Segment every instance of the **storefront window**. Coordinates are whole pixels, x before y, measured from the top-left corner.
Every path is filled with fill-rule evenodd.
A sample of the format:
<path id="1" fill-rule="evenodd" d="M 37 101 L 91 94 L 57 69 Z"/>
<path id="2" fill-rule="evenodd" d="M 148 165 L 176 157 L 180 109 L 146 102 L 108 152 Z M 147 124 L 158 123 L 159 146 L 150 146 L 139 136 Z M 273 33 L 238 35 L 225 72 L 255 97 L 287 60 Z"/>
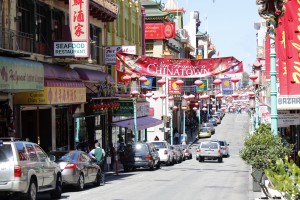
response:
<path id="1" fill-rule="evenodd" d="M 86 124 L 85 117 L 77 117 L 79 118 L 74 118 L 74 135 L 75 133 L 74 140 L 76 149 L 81 149 L 83 145 L 84 142 L 87 141 L 88 136 L 87 138 Z"/>

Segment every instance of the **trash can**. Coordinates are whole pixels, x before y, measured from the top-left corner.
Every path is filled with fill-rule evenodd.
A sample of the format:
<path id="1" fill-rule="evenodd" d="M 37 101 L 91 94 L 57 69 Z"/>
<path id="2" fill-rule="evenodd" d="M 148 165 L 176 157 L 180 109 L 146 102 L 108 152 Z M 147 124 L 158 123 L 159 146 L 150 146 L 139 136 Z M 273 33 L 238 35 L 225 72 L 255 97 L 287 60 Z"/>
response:
<path id="1" fill-rule="evenodd" d="M 255 169 L 255 170 L 253 169 L 252 173 L 256 180 L 260 181 L 263 174 L 263 170 L 257 169 L 259 170 Z M 261 190 L 261 188 L 258 182 L 255 181 L 253 177 L 253 192 L 260 192 Z"/>

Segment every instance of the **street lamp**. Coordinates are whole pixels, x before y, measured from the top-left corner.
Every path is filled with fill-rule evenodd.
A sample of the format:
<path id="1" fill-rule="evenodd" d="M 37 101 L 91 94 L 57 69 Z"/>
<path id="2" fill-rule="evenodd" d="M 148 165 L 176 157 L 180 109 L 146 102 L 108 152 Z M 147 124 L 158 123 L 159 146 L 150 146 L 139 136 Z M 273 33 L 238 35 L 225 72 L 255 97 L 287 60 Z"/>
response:
<path id="1" fill-rule="evenodd" d="M 140 79 L 138 79 L 137 75 L 135 74 L 130 75 L 132 76 L 127 75 L 123 77 L 124 82 L 127 83 L 130 81 L 131 81 L 130 89 L 130 93 L 133 104 L 134 120 L 133 128 L 134 140 L 134 144 L 136 144 L 138 140 L 138 136 L 137 121 L 137 116 L 136 107 L 137 99 L 139 95 L 139 90 L 138 83 L 139 81 L 141 82 L 145 81 L 144 77 L 140 77 Z"/>
<path id="2" fill-rule="evenodd" d="M 173 144 L 173 110 L 175 110 L 178 108 L 174 106 L 174 98 L 175 97 L 171 96 L 169 98 L 168 107 L 169 105 L 170 119 L 170 142 L 172 146 Z"/>
<path id="3" fill-rule="evenodd" d="M 278 125 L 277 102 L 277 82 L 276 73 L 277 75 L 276 68 L 276 61 L 275 38 L 275 29 L 278 25 L 278 22 L 279 18 L 283 16 L 285 12 L 285 8 L 284 4 L 287 0 L 261 0 L 256 2 L 257 5 L 262 5 L 262 6 L 258 11 L 259 15 L 266 20 L 268 31 L 270 38 L 270 79 L 271 88 L 270 86 L 271 106 L 271 112 L 270 116 L 271 120 L 271 131 L 272 131 L 274 135 L 278 135 Z"/>
<path id="4" fill-rule="evenodd" d="M 252 126 L 251 130 L 253 131 L 255 130 L 254 115 L 255 99 L 255 94 L 253 92 L 249 92 L 248 94 L 249 98 L 249 104 L 250 112 L 251 116 Z"/>
<path id="5" fill-rule="evenodd" d="M 182 144 L 186 144 L 186 140 L 185 125 L 185 112 L 187 109 L 187 101 L 189 98 L 188 96 L 184 95 L 182 101 L 182 108 L 181 108 L 183 112 L 183 133 Z"/>

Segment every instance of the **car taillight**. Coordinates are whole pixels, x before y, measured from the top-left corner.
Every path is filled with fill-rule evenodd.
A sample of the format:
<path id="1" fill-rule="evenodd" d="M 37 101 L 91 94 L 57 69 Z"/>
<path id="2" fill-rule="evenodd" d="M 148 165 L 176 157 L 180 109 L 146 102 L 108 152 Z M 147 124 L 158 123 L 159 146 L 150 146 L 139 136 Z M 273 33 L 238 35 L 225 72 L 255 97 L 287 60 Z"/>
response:
<path id="1" fill-rule="evenodd" d="M 176 152 L 172 151 L 172 154 L 175 155 L 175 153 Z"/>
<path id="2" fill-rule="evenodd" d="M 150 160 L 152 159 L 152 156 L 149 154 L 148 153 L 145 157 L 145 159 Z"/>
<path id="3" fill-rule="evenodd" d="M 164 150 L 164 154 L 167 155 L 168 154 L 167 150 Z"/>
<path id="4" fill-rule="evenodd" d="M 185 153 L 189 153 L 189 152 L 186 148 Z"/>
<path id="5" fill-rule="evenodd" d="M 222 151 L 218 150 L 218 154 L 222 153 L 220 152 Z"/>
<path id="6" fill-rule="evenodd" d="M 17 177 L 21 177 L 22 173 L 22 171 L 20 165 L 15 165 L 14 168 L 14 176 Z"/>
<path id="7" fill-rule="evenodd" d="M 72 169 L 76 168 L 76 164 L 74 163 L 70 163 L 66 165 L 65 168 L 66 169 Z"/>
<path id="8" fill-rule="evenodd" d="M 200 152 L 200 149 L 197 149 L 196 152 Z"/>

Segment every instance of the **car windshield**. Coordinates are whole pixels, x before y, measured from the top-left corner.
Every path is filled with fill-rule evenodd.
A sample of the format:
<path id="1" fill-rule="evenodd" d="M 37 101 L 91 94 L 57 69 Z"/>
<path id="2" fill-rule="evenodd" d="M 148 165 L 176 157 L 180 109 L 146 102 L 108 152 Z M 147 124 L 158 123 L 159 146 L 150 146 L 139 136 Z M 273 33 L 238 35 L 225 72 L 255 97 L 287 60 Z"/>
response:
<path id="1" fill-rule="evenodd" d="M 153 142 L 153 143 L 156 149 L 157 148 L 167 148 L 165 142 Z"/>
<path id="2" fill-rule="evenodd" d="M 200 132 L 207 132 L 208 130 L 208 128 L 206 127 L 202 127 L 200 130 Z"/>
<path id="3" fill-rule="evenodd" d="M 218 147 L 217 143 L 202 143 L 202 144 L 201 148 L 205 148 L 218 149 Z"/>
<path id="4" fill-rule="evenodd" d="M 13 158 L 12 148 L 10 144 L 0 144 L 0 162 L 5 162 L 11 160 L 12 162 Z"/>
<path id="5" fill-rule="evenodd" d="M 183 149 L 188 149 L 188 145 L 181 145 Z"/>

